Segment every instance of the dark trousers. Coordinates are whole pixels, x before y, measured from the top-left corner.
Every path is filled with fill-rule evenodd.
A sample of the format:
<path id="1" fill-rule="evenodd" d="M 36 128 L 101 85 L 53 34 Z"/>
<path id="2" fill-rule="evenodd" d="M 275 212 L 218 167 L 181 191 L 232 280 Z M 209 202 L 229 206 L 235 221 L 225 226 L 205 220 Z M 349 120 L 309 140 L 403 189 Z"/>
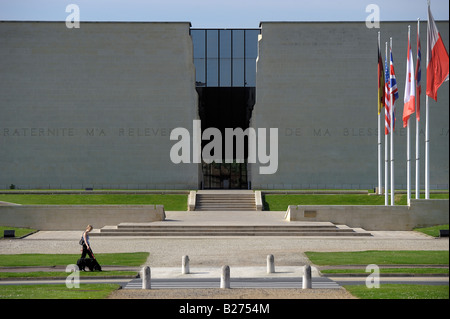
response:
<path id="1" fill-rule="evenodd" d="M 86 245 L 84 243 L 83 245 L 83 249 L 82 251 L 81 258 L 85 258 L 86 256 L 86 254 L 88 254 L 90 258 L 94 258 L 93 254 L 91 249 L 88 249 Z"/>

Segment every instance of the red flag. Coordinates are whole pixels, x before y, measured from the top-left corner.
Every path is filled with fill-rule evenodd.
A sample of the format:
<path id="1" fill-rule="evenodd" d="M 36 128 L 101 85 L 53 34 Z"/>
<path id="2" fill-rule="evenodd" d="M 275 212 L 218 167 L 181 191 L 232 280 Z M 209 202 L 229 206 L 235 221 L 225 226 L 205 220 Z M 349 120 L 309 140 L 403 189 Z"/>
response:
<path id="1" fill-rule="evenodd" d="M 428 13 L 427 36 L 428 45 L 427 60 L 427 84 L 426 95 L 437 101 L 437 91 L 442 84 L 449 79 L 449 56 L 436 25 L 430 10 L 430 6 L 428 6 Z"/>
<path id="2" fill-rule="evenodd" d="M 410 43 L 409 33 L 408 36 L 407 60 L 406 76 L 404 98 L 403 122 L 403 127 L 407 127 L 408 120 L 411 114 L 415 113 L 415 78 L 413 62 L 413 55 Z"/>

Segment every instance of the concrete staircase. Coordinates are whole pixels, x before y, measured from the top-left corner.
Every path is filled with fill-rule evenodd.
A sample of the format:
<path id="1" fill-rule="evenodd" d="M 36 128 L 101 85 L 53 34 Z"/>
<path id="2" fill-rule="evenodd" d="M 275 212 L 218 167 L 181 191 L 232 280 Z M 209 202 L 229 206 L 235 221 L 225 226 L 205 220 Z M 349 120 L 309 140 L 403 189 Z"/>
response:
<path id="1" fill-rule="evenodd" d="M 362 231 L 356 231 L 345 226 L 337 226 L 331 223 L 324 222 L 322 223 L 303 223 L 295 225 L 236 225 L 232 224 L 226 225 L 167 225 L 150 223 L 140 224 L 123 223 L 116 226 L 108 226 L 104 227 L 98 232 L 91 233 L 90 236 L 147 236 L 151 237 L 172 236 L 353 236 L 373 236 L 368 232 Z"/>
<path id="2" fill-rule="evenodd" d="M 198 191 L 196 195 L 195 211 L 256 211 L 255 196 L 253 191 Z"/>

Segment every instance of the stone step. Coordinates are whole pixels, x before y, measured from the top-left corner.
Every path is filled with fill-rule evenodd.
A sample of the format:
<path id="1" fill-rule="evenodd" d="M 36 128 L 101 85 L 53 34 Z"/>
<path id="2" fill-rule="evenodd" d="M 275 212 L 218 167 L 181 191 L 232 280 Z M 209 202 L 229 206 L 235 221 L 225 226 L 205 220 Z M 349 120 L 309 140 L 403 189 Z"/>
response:
<path id="1" fill-rule="evenodd" d="M 127 224 L 123 225 L 118 224 L 117 227 L 106 226 L 96 233 L 90 233 L 94 236 L 371 236 L 371 233 L 361 232 L 356 232 L 350 228 L 339 228 L 334 225 L 295 225 L 291 226 L 277 225 L 185 225 L 179 226 L 138 224 L 132 225 Z"/>
<path id="2" fill-rule="evenodd" d="M 237 202 L 247 202 L 251 203 L 254 202 L 254 198 L 248 199 L 238 199 L 228 198 L 224 199 L 210 198 L 205 199 L 197 198 L 197 202 L 213 202 L 211 203 L 220 202 L 228 202 L 226 203 L 232 202 L 230 203 Z"/>
<path id="3" fill-rule="evenodd" d="M 228 226 L 216 227 L 208 226 L 202 227 L 196 226 L 174 227 L 176 226 L 171 227 L 166 227 L 140 228 L 132 228 L 102 229 L 101 232 L 158 232 L 177 231 L 182 232 L 203 231 L 207 231 L 234 232 L 238 231 L 243 232 L 254 231 L 252 232 L 283 231 L 310 232 L 318 231 L 323 232 L 355 232 L 351 229 L 341 229 L 331 228 L 327 229 L 313 228 L 309 228 L 283 227 L 263 227 L 265 226 L 257 227 L 250 227 Z"/>
<path id="4" fill-rule="evenodd" d="M 213 207 L 199 207 L 201 208 L 196 208 L 195 211 L 219 211 L 217 210 L 224 211 L 256 211 L 256 208 L 246 208 L 238 207 L 234 208 L 220 207 L 221 208 Z"/>
<path id="5" fill-rule="evenodd" d="M 206 232 L 180 232 L 176 231 L 174 232 L 108 232 L 92 233 L 89 235 L 100 236 L 315 236 L 319 237 L 326 236 L 372 236 L 368 233 L 346 232 L 316 232 L 318 231 L 310 232 L 282 231 L 280 232 L 276 231 L 254 232 L 224 232 L 220 231 Z"/>
<path id="6" fill-rule="evenodd" d="M 218 193 L 213 193 L 209 194 L 197 194 L 196 197 L 195 210 L 198 211 L 256 211 L 256 207 L 254 194 L 252 193 L 238 194 L 240 193 L 226 193 L 222 194 Z"/>
<path id="7" fill-rule="evenodd" d="M 197 210 L 210 208 L 213 210 L 224 210 L 226 209 L 231 210 L 235 210 L 237 211 L 241 209 L 239 208 L 245 208 L 255 210 L 257 206 L 253 205 L 226 205 L 214 204 L 208 205 L 203 204 L 196 206 Z"/>

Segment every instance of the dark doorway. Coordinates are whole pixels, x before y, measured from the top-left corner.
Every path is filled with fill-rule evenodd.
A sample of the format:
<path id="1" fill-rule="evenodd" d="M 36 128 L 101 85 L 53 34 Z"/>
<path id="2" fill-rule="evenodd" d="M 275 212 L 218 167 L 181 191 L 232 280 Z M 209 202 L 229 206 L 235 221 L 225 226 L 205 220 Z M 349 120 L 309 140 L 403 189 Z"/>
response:
<path id="1" fill-rule="evenodd" d="M 234 160 L 233 163 L 225 163 L 225 128 L 240 128 L 245 131 L 249 127 L 251 115 L 255 101 L 255 87 L 198 87 L 197 90 L 199 97 L 199 114 L 202 126 L 202 132 L 207 128 L 216 128 L 221 131 L 222 139 L 222 163 L 208 163 L 202 162 L 203 184 L 203 189 L 248 189 L 249 185 L 247 175 L 248 139 L 245 139 L 244 148 L 244 163 L 238 163 Z M 236 158 L 236 143 L 233 143 L 234 147 L 233 154 L 233 158 Z M 202 140 L 202 148 L 210 142 L 207 140 Z"/>

